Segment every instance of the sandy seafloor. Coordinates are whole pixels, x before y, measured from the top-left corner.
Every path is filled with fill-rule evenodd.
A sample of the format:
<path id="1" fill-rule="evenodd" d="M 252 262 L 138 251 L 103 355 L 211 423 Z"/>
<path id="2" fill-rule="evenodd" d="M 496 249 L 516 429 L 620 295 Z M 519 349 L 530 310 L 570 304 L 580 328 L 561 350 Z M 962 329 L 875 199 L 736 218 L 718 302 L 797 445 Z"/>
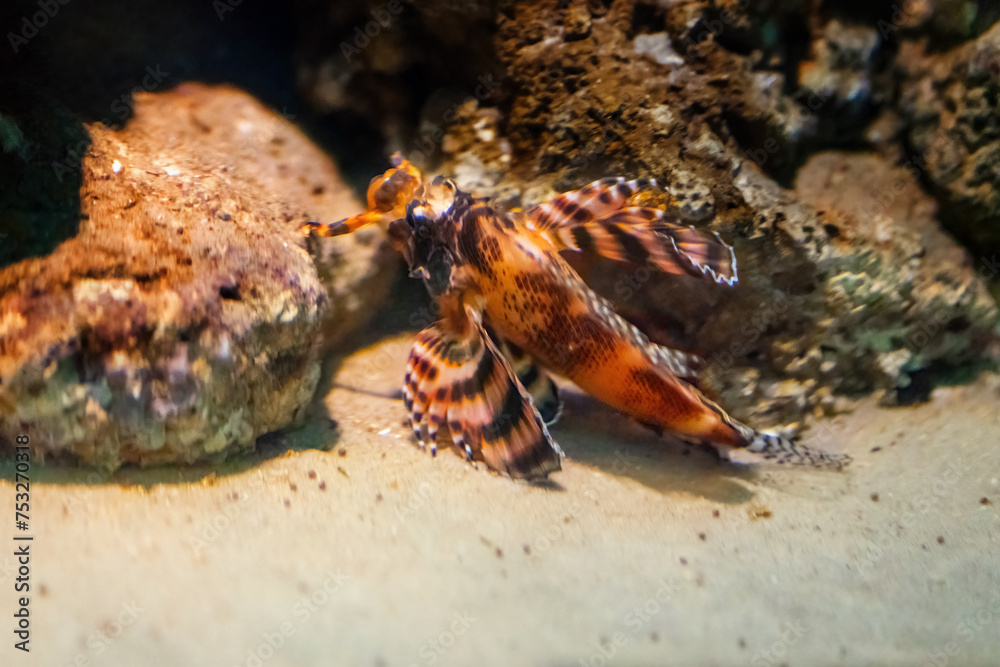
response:
<path id="1" fill-rule="evenodd" d="M 417 450 L 403 421 L 402 401 L 356 392 L 348 386 L 389 393 L 399 385 L 410 338 L 401 336 L 354 354 L 337 367 L 333 386 L 304 428 L 269 440 L 259 455 L 193 469 L 123 470 L 108 478 L 92 471 L 33 467 L 31 493 L 31 654 L 13 650 L 14 576 L 12 464 L 4 463 L 0 499 L 6 519 L 0 553 L 0 665 L 296 666 L 523 665 L 1000 665 L 1000 378 L 988 373 L 971 385 L 936 390 L 930 404 L 882 410 L 870 399 L 806 435 L 806 442 L 856 457 L 845 473 L 719 463 L 710 454 L 662 439 L 585 397 L 570 394 L 562 420 L 553 431 L 568 457 L 549 487 L 529 486 L 472 467 L 448 450 L 434 458 Z M 323 415 L 323 405 L 340 423 L 333 429 Z"/>

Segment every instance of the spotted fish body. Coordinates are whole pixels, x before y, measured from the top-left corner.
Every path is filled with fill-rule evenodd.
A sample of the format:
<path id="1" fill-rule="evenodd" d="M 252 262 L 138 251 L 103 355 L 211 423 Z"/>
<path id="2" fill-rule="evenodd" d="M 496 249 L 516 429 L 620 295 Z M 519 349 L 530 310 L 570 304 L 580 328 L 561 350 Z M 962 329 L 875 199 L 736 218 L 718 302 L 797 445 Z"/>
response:
<path id="1" fill-rule="evenodd" d="M 454 444 L 472 458 L 515 477 L 542 477 L 559 468 L 561 452 L 549 435 L 538 408 L 553 417 L 554 387 L 543 370 L 560 374 L 605 403 L 644 424 L 728 451 L 733 448 L 746 448 L 782 462 L 841 467 L 846 458 L 810 450 L 777 436 L 764 434 L 734 420 L 695 387 L 699 362 L 695 356 L 651 343 L 643 333 L 619 316 L 610 303 L 592 291 L 561 255 L 567 252 L 585 252 L 670 273 L 709 279 L 724 286 L 736 284 L 736 261 L 732 249 L 717 237 L 673 222 L 663 210 L 630 205 L 638 193 L 657 184 L 642 180 L 604 179 L 526 211 L 508 211 L 459 191 L 451 182 L 439 178 L 427 184 L 410 164 L 398 158 L 395 167 L 372 182 L 367 213 L 330 226 L 313 226 L 322 236 L 346 233 L 375 220 L 389 220 L 389 234 L 411 266 L 411 274 L 423 279 L 442 310 L 442 320 L 419 334 L 407 370 L 404 395 L 418 441 L 429 440 L 434 451 L 439 426 L 447 424 Z"/>
<path id="2" fill-rule="evenodd" d="M 559 254 L 558 247 L 543 234 L 526 227 L 523 220 L 513 224 L 514 235 L 500 221 L 506 216 L 483 206 L 473 207 L 461 219 L 458 247 L 468 262 L 468 272 L 483 297 L 491 325 L 505 338 L 530 352 L 543 367 L 567 378 L 598 399 L 641 422 L 690 437 L 735 447 L 740 446 L 741 438 L 694 386 L 679 378 L 694 378 L 696 359 L 690 355 L 653 345 L 641 332 L 618 315 L 608 303 L 588 288 Z"/>

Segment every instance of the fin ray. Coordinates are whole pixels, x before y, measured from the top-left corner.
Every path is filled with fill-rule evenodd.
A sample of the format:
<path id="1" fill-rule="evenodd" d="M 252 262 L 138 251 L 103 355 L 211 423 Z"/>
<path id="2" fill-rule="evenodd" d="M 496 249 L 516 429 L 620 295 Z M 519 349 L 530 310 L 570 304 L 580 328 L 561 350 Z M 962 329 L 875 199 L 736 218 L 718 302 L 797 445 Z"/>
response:
<path id="1" fill-rule="evenodd" d="M 846 454 L 836 454 L 815 449 L 780 435 L 759 431 L 730 418 L 729 422 L 743 437 L 745 450 L 761 455 L 765 459 L 776 463 L 797 466 L 808 466 L 841 470 L 853 460 L 851 456 Z"/>
<path id="2" fill-rule="evenodd" d="M 622 177 L 597 180 L 580 189 L 560 194 L 546 202 L 528 209 L 525 213 L 540 230 L 554 230 L 572 224 L 578 224 L 601 218 L 622 208 L 635 195 L 643 189 L 658 187 L 654 179 L 639 179 L 627 181 Z"/>
<path id="3" fill-rule="evenodd" d="M 551 438 L 531 397 L 479 322 L 475 321 L 465 339 L 449 333 L 438 323 L 420 332 L 411 351 L 404 386 L 404 395 L 416 437 L 423 447 L 426 436 L 435 452 L 438 428 L 447 424 L 454 444 L 465 451 L 467 459 L 480 458 L 491 468 L 517 478 L 542 478 L 561 468 L 562 451 Z"/>
<path id="4" fill-rule="evenodd" d="M 722 241 L 720 236 L 672 222 L 662 210 L 639 207 L 628 207 L 592 221 L 568 224 L 555 230 L 555 234 L 562 246 L 567 249 L 593 252 L 616 261 L 649 266 L 665 273 L 707 278 L 717 283 L 732 286 L 738 282 L 736 257 L 732 247 Z"/>

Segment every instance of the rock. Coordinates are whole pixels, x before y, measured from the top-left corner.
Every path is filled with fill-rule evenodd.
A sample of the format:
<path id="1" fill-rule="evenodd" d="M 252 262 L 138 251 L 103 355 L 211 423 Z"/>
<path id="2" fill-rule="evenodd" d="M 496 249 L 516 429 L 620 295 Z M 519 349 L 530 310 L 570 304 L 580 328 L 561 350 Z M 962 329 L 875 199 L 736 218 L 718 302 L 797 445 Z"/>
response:
<path id="1" fill-rule="evenodd" d="M 983 281 L 983 258 L 971 256 L 941 231 L 935 216 L 937 205 L 920 187 L 913 173 L 873 155 L 827 152 L 811 157 L 796 179 L 796 195 L 816 210 L 831 251 L 817 257 L 826 277 L 826 308 L 836 321 L 819 346 L 827 360 L 833 359 L 842 367 L 870 370 L 873 387 L 889 390 L 909 386 L 911 374 L 928 370 L 934 365 L 956 366 L 975 360 L 994 335 L 998 310 Z M 853 359 L 828 354 L 836 339 L 850 344 Z"/>
<path id="2" fill-rule="evenodd" d="M 378 229 L 324 245 L 315 265 L 297 228 L 308 220 L 335 220 L 361 208 L 345 189 L 332 163 L 291 123 L 234 88 L 185 84 L 170 92 L 136 95 L 134 118 L 121 130 L 88 124 L 89 146 L 54 164 L 44 150 L 36 156 L 60 178 L 83 181 L 76 202 L 80 230 L 45 256 L 22 260 L 0 270 L 0 441 L 12 443 L 16 434 L 29 434 L 37 459 L 70 459 L 114 469 L 124 463 L 186 462 L 252 448 L 258 436 L 291 424 L 301 416 L 317 385 L 323 340 L 336 341 L 363 324 L 387 292 L 393 265 L 385 262 Z"/>
<path id="3" fill-rule="evenodd" d="M 875 29 L 869 26 L 862 27 L 845 25 L 837 20 L 831 20 L 813 41 L 811 59 L 799 64 L 799 82 L 805 91 L 824 100 L 834 100 L 843 108 L 854 111 L 853 116 L 871 104 L 872 88 L 872 76 L 875 64 L 879 40 Z"/>
<path id="4" fill-rule="evenodd" d="M 490 91 L 480 92 L 483 80 L 490 80 L 499 74 L 491 45 L 497 0 L 410 2 L 402 0 L 368 0 L 352 3 L 320 1 L 297 4 L 293 10 L 297 27 L 297 84 L 303 97 L 315 111 L 358 120 L 358 133 L 380 132 L 384 144 L 374 149 L 384 155 L 399 150 L 409 151 L 425 137 L 412 126 L 427 99 L 425 94 L 441 89 L 485 99 Z M 440 137 L 435 138 L 435 160 Z"/>
<path id="5" fill-rule="evenodd" d="M 464 53 L 470 63 L 496 59 L 504 68 L 496 94 L 464 104 L 456 114 L 439 112 L 449 86 L 431 83 L 414 147 L 421 165 L 458 178 L 460 186 L 508 205 L 527 206 L 604 176 L 654 177 L 671 190 L 648 200 L 735 244 L 742 282 L 735 291 L 601 262 L 576 265 L 600 291 L 659 342 L 702 353 L 710 362 L 703 382 L 729 409 L 762 425 L 843 410 L 843 396 L 878 390 L 890 401 L 922 395 L 935 370 L 975 362 L 996 338 L 996 305 L 985 290 L 982 257 L 973 260 L 940 231 L 938 219 L 951 220 L 952 209 L 938 191 L 928 196 L 905 163 L 913 128 L 937 118 L 896 105 L 900 73 L 919 39 L 935 50 L 961 34 L 977 35 L 993 9 L 942 0 L 843 6 L 774 2 L 709 3 L 697 0 L 598 2 L 511 0 L 486 13 L 482 2 L 464 26 L 480 35 L 487 15 L 495 24 L 494 40 L 470 39 Z M 985 142 L 993 139 L 986 87 L 976 103 L 984 112 L 970 121 Z M 429 0 L 414 10 L 419 16 L 457 19 L 444 0 Z M 444 23 L 425 20 L 400 39 L 407 46 L 422 42 Z M 993 62 L 981 47 L 977 56 L 962 50 L 982 78 Z M 924 56 L 910 78 L 915 88 L 926 79 L 920 64 L 939 62 Z M 352 105 L 385 94 L 357 89 Z M 859 155 L 827 152 L 830 146 L 851 146 Z M 974 159 L 958 153 L 957 168 L 974 167 Z M 919 89 L 930 106 L 938 92 L 930 86 Z M 358 64 L 352 80 L 375 75 Z M 397 140 L 404 134 L 393 124 L 383 134 Z M 459 87 L 470 86 L 469 77 L 453 76 Z M 429 127 L 444 137 L 428 144 Z M 461 72 L 464 62 L 440 71 Z M 976 196 L 996 196 L 982 187 Z"/>
<path id="6" fill-rule="evenodd" d="M 466 191 L 479 194 L 503 197 L 497 188 L 509 171 L 511 160 L 511 149 L 509 141 L 503 136 L 499 125 L 502 118 L 498 110 L 491 108 L 481 109 L 475 99 L 463 103 L 455 114 L 455 130 L 448 133 L 442 143 L 442 152 L 452 167 L 452 176 L 460 188 Z"/>
<path id="7" fill-rule="evenodd" d="M 892 13 L 880 27 L 886 36 L 892 35 L 895 28 L 918 35 L 926 32 L 935 46 L 945 46 L 966 39 L 973 38 L 981 34 L 1000 19 L 1000 6 L 991 2 L 971 2 L 967 0 L 910 0 L 891 4 Z"/>
<path id="8" fill-rule="evenodd" d="M 589 270 L 589 280 L 659 342 L 697 351 L 707 359 L 702 384 L 736 414 L 760 424 L 795 421 L 804 414 L 834 410 L 833 394 L 854 395 L 879 389 L 887 403 L 908 395 L 913 376 L 925 376 L 930 370 L 975 362 L 995 333 L 997 308 L 978 274 L 983 266 L 941 232 L 934 216 L 935 204 L 908 172 L 875 155 L 830 152 L 814 155 L 799 172 L 794 192 L 783 189 L 747 161 L 733 160 L 736 167 L 729 180 L 740 196 L 726 199 L 712 226 L 737 248 L 741 285 L 731 290 L 697 281 L 665 277 L 604 262 Z"/>
<path id="9" fill-rule="evenodd" d="M 909 173 L 876 156 L 822 153 L 809 159 L 799 171 L 795 192 L 782 188 L 767 174 L 781 171 L 790 147 L 821 126 L 832 128 L 853 118 L 860 137 L 867 106 L 882 102 L 873 98 L 874 30 L 830 22 L 813 48 L 818 62 L 804 71 L 802 103 L 777 92 L 770 103 L 759 102 L 760 74 L 751 71 L 748 59 L 716 45 L 700 45 L 683 66 L 642 53 L 629 57 L 628 35 L 641 15 L 650 34 L 640 43 L 652 45 L 666 24 L 676 53 L 691 45 L 672 16 L 642 15 L 625 2 L 592 19 L 590 40 L 534 39 L 519 27 L 561 16 L 553 3 L 541 3 L 500 16 L 500 50 L 514 94 L 503 126 L 511 146 L 511 173 L 497 182 L 497 171 L 483 169 L 477 182 L 493 182 L 504 199 L 528 205 L 601 176 L 655 177 L 671 190 L 661 201 L 684 220 L 708 227 L 736 245 L 742 282 L 735 291 L 601 262 L 580 268 L 600 291 L 660 342 L 700 352 L 709 360 L 703 384 L 738 415 L 759 423 L 796 421 L 804 414 L 833 409 L 832 395 L 881 390 L 889 402 L 906 393 L 913 377 L 936 367 L 972 362 L 995 334 L 996 308 L 967 255 L 938 230 L 935 205 Z M 497 153 L 492 144 L 461 141 L 462 150 L 445 156 L 444 174 Z M 445 137 L 470 137 L 472 120 L 459 118 Z M 749 128 L 762 128 L 761 137 L 744 144 Z M 820 100 L 810 106 L 809 91 Z"/>
<path id="10" fill-rule="evenodd" d="M 913 154 L 906 165 L 928 180 L 943 203 L 943 222 L 959 237 L 988 253 L 1000 251 L 1000 100 L 1000 22 L 975 41 L 946 53 L 926 53 L 919 44 L 908 44 L 899 59 L 906 76 L 898 107 L 909 125 L 908 134 Z"/>

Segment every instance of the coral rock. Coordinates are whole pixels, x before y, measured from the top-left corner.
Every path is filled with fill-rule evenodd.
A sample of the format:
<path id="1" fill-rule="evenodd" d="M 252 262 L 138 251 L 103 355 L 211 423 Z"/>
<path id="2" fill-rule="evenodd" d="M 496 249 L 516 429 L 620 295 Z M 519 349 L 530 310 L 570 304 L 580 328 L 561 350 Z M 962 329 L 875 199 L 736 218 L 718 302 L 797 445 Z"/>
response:
<path id="1" fill-rule="evenodd" d="M 911 125 L 909 136 L 915 153 L 909 162 L 910 168 L 925 175 L 933 184 L 946 205 L 943 220 L 956 234 L 990 252 L 1000 250 L 1000 103 L 996 94 L 1000 86 L 1000 22 L 978 39 L 949 53 L 925 55 L 921 47 L 910 43 L 899 59 L 906 67 L 908 78 L 902 92 L 900 108 Z"/>
<path id="2" fill-rule="evenodd" d="M 329 160 L 286 120 L 235 89 L 188 84 L 168 93 L 137 95 L 134 118 L 120 131 L 89 124 L 90 147 L 80 161 L 71 159 L 57 168 L 79 173 L 79 231 L 46 255 L 0 268 L 0 442 L 12 442 L 17 434 L 28 433 L 37 458 L 68 458 L 113 468 L 125 463 L 185 462 L 252 447 L 257 436 L 295 422 L 311 398 L 318 381 L 323 332 L 334 339 L 361 325 L 373 306 L 360 293 L 375 301 L 388 290 L 378 231 L 330 245 L 318 265 L 331 279 L 324 285 L 297 229 L 304 221 L 337 219 L 358 209 Z"/>

